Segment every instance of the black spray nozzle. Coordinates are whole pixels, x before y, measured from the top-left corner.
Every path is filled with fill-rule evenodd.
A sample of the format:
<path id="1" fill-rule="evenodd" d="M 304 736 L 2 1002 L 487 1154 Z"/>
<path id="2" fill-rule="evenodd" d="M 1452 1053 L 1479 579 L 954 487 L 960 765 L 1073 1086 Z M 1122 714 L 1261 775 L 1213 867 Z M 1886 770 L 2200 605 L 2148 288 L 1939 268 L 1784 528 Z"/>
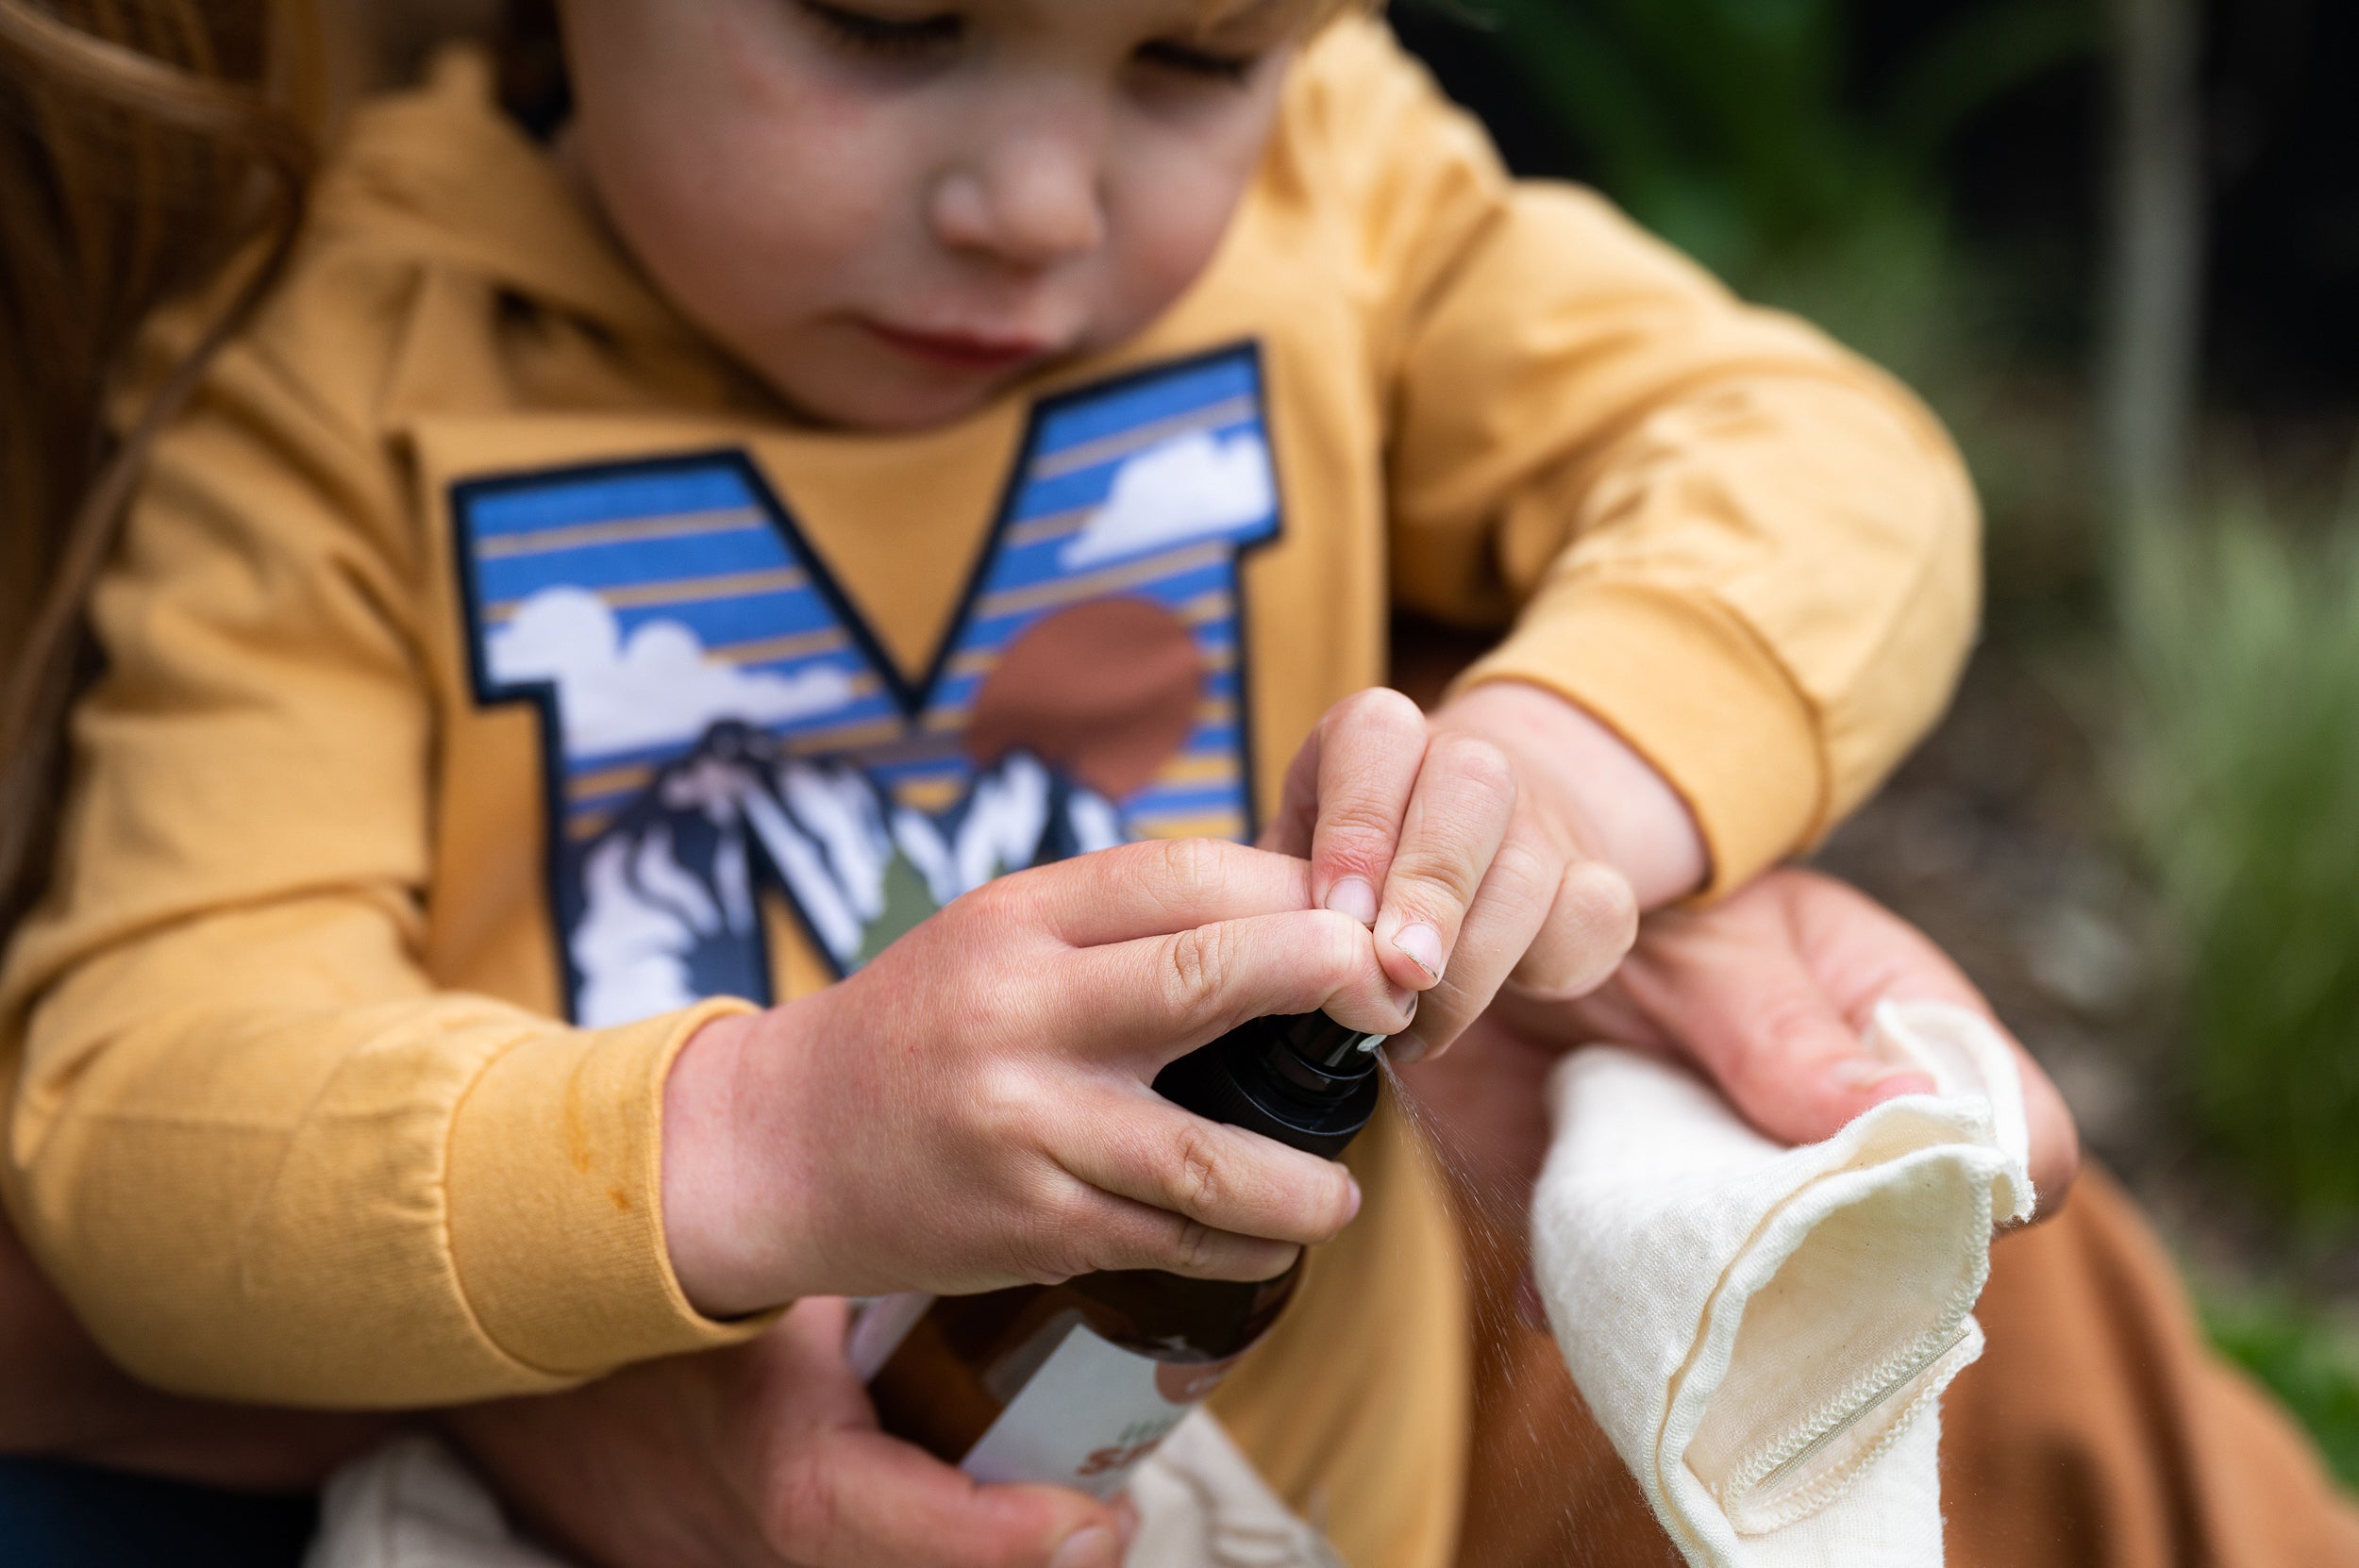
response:
<path id="1" fill-rule="evenodd" d="M 1379 1100 L 1378 1047 L 1386 1037 L 1350 1029 L 1319 1012 L 1256 1019 L 1165 1067 L 1153 1087 L 1172 1102 L 1208 1118 L 1242 1126 L 1327 1158 L 1334 1158 L 1365 1125 Z"/>
<path id="2" fill-rule="evenodd" d="M 1357 1066 L 1365 1059 L 1368 1066 L 1373 1067 L 1373 1053 L 1388 1040 L 1389 1036 L 1348 1028 L 1320 1011 L 1298 1015 L 1276 1017 L 1262 1022 L 1276 1026 L 1274 1032 L 1284 1044 L 1307 1061 L 1330 1070 Z"/>

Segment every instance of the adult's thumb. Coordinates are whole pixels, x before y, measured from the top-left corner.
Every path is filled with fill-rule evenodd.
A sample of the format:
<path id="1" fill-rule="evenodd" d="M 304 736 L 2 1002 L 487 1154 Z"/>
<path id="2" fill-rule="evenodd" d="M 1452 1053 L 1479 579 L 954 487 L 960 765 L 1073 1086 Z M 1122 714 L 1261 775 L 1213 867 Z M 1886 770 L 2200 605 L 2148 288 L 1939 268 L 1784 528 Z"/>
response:
<path id="1" fill-rule="evenodd" d="M 1117 1511 L 1077 1492 L 1046 1486 L 980 1485 L 914 1447 L 876 1432 L 854 1428 L 830 1433 L 827 1452 L 803 1471 L 784 1517 L 771 1522 L 772 1539 L 789 1560 L 826 1568 L 1119 1568 L 1124 1521 Z"/>
<path id="2" fill-rule="evenodd" d="M 1792 951 L 1782 945 L 1718 952 L 1715 962 L 1697 965 L 1648 997 L 1648 1010 L 1670 1038 L 1712 1078 L 1733 1106 L 1763 1132 L 1795 1145 L 1822 1141 L 1872 1106 L 1900 1095 L 1933 1092 L 1931 1076 L 1871 1056 L 1832 1001 Z"/>

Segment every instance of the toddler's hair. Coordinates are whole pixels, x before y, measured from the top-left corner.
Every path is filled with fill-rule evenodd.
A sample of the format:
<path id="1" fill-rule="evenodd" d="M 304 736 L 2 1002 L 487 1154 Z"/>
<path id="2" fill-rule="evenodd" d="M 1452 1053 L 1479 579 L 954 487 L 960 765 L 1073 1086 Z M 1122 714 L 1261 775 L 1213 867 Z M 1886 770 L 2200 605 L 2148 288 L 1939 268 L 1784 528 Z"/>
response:
<path id="1" fill-rule="evenodd" d="M 300 224 L 326 75 L 315 5 L 302 0 L 0 0 L 0 939 L 23 911 L 46 863 L 61 771 L 62 717 L 91 661 L 83 610 L 149 446 L 195 385 L 205 361 L 261 299 L 288 255 Z M 101 407 L 144 317 L 161 302 L 224 275 L 221 309 L 179 363 L 137 377 L 148 398 L 118 440 L 109 435 Z"/>

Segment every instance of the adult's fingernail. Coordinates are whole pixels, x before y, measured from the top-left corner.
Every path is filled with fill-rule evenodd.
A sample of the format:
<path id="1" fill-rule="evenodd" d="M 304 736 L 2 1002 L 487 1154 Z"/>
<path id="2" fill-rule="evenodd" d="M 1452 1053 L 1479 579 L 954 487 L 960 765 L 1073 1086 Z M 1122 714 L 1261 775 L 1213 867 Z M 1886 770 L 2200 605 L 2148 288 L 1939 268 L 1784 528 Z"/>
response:
<path id="1" fill-rule="evenodd" d="M 1349 1179 L 1348 1184 L 1348 1206 L 1346 1221 L 1347 1225 L 1351 1219 L 1355 1219 L 1363 1207 L 1364 1193 L 1356 1179 Z"/>
<path id="2" fill-rule="evenodd" d="M 1050 1568 L 1118 1568 L 1121 1547 L 1116 1535 L 1102 1526 L 1091 1526 L 1074 1533 L 1060 1545 L 1050 1560 Z"/>
<path id="3" fill-rule="evenodd" d="M 1936 1093 L 1934 1080 L 1922 1071 L 1867 1058 L 1851 1058 L 1838 1063 L 1829 1071 L 1831 1082 L 1847 1092 L 1882 1101 L 1909 1094 Z"/>
<path id="4" fill-rule="evenodd" d="M 1343 913 L 1363 925 L 1372 926 L 1376 920 L 1379 907 L 1376 892 L 1367 880 L 1355 876 L 1342 879 L 1330 890 L 1324 908 L 1332 912 Z"/>
<path id="5" fill-rule="evenodd" d="M 1397 1009 L 1403 1014 L 1405 1020 L 1414 1020 L 1417 1009 L 1420 993 L 1406 988 L 1395 987 L 1390 993 L 1390 999 Z"/>
<path id="6" fill-rule="evenodd" d="M 1394 945 L 1414 962 L 1432 979 L 1438 981 L 1441 977 L 1444 959 L 1440 936 L 1434 928 L 1422 923 L 1407 926 L 1395 936 Z"/>

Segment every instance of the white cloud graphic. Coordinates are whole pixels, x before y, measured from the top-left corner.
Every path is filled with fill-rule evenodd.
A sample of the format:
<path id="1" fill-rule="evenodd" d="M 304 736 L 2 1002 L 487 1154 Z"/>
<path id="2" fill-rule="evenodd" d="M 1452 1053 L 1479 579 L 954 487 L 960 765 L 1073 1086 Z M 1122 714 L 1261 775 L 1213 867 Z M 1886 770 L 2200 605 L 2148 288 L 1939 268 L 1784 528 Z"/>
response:
<path id="1" fill-rule="evenodd" d="M 1115 475 L 1108 501 L 1093 514 L 1060 554 L 1060 565 L 1069 570 L 1092 566 L 1240 531 L 1267 519 L 1276 509 L 1275 483 L 1268 446 L 1256 432 L 1243 431 L 1223 440 L 1198 430 L 1149 448 L 1125 462 Z"/>
<path id="2" fill-rule="evenodd" d="M 490 639 L 487 651 L 492 675 L 502 683 L 550 681 L 557 685 L 565 750 L 572 757 L 598 755 L 698 739 L 712 724 L 729 718 L 763 726 L 831 711 L 848 705 L 856 695 L 850 675 L 835 667 L 818 667 L 789 676 L 748 671 L 709 657 L 694 630 L 678 621 L 659 620 L 643 625 L 625 642 L 613 610 L 594 593 L 578 588 L 560 586 L 532 594 Z"/>

